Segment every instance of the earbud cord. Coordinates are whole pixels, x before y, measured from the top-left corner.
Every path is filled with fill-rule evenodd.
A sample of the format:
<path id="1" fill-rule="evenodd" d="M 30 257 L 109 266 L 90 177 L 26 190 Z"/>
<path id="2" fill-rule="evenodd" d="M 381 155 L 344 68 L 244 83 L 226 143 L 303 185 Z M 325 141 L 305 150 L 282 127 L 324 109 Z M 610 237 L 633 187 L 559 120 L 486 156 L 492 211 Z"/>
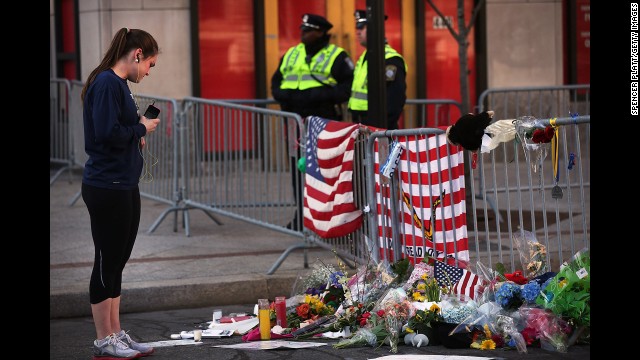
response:
<path id="1" fill-rule="evenodd" d="M 147 183 L 152 182 L 153 176 L 150 169 L 158 163 L 158 158 L 152 154 L 149 150 L 149 141 L 145 139 L 144 151 L 141 147 L 142 137 L 138 140 L 138 149 L 140 154 L 143 159 L 143 171 L 138 181 L 146 182 Z M 136 92 L 131 90 L 131 86 L 130 89 L 137 111 L 138 116 L 141 117 L 139 106 L 135 94 Z M 139 58 L 137 58 L 137 64 L 136 85 L 139 81 Z M 145 150 L 148 155 L 146 158 L 144 154 Z M 150 165 L 148 159 L 152 160 Z"/>

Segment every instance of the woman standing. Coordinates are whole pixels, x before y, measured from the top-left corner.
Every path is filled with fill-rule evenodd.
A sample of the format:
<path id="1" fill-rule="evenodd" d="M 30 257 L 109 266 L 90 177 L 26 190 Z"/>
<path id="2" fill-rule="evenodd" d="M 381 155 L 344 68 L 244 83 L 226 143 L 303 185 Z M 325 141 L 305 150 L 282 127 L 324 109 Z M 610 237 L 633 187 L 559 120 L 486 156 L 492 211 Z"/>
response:
<path id="1" fill-rule="evenodd" d="M 120 319 L 121 287 L 123 270 L 131 254 L 137 235 L 141 211 L 141 202 L 138 184 L 143 166 L 142 150 L 145 145 L 144 136 L 156 129 L 160 119 L 148 119 L 140 114 L 136 101 L 128 86 L 128 82 L 139 83 L 156 64 L 159 51 L 157 43 L 153 37 L 144 30 L 123 28 L 117 32 L 101 62 L 90 74 L 82 91 L 85 150 L 89 157 L 85 165 L 82 183 L 82 197 L 89 211 L 95 253 L 89 291 L 92 312 L 97 338 L 93 344 L 94 359 L 121 358 L 135 358 L 153 353 L 154 349 L 136 342 L 121 328 Z"/>

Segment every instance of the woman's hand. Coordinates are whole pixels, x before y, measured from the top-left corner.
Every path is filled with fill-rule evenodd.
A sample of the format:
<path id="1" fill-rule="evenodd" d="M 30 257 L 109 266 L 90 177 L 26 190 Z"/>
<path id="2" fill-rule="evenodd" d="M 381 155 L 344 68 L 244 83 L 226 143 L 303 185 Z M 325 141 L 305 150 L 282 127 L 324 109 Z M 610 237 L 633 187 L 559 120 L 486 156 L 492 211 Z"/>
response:
<path id="1" fill-rule="evenodd" d="M 144 115 L 140 117 L 140 123 L 141 123 L 145 126 L 147 134 L 151 133 L 151 132 L 155 131 L 160 121 L 159 117 L 155 119 L 150 119 L 146 118 Z"/>

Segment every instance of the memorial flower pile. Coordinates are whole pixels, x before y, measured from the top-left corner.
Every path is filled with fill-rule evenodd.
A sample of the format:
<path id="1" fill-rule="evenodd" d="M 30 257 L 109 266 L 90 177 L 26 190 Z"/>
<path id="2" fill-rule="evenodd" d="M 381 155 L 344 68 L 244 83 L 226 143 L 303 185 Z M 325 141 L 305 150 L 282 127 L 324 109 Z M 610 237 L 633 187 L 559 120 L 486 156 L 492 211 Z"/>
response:
<path id="1" fill-rule="evenodd" d="M 473 299 L 458 293 L 454 281 L 445 286 L 435 277 L 437 264 L 430 265 L 425 261 L 409 267 L 406 263 L 394 266 L 382 264 L 359 267 L 351 277 L 345 269 L 337 270 L 328 266 L 316 266 L 309 279 L 299 279 L 304 291 L 288 299 L 288 333 L 298 340 L 322 337 L 343 338 L 334 344 L 335 348 L 362 346 L 389 346 L 392 353 L 397 353 L 399 345 L 422 346 L 442 345 L 455 348 L 473 348 L 482 350 L 513 349 L 525 354 L 528 347 L 536 346 L 563 353 L 577 341 L 588 342 L 590 325 L 590 262 L 588 250 L 581 250 L 556 273 L 551 272 L 537 273 L 547 267 L 544 248 L 524 233 L 525 241 L 519 245 L 527 253 L 522 266 L 535 262 L 535 266 L 505 275 L 504 266 L 498 263 L 495 270 L 478 263 L 483 286 Z M 421 341 L 412 341 L 419 336 Z"/>

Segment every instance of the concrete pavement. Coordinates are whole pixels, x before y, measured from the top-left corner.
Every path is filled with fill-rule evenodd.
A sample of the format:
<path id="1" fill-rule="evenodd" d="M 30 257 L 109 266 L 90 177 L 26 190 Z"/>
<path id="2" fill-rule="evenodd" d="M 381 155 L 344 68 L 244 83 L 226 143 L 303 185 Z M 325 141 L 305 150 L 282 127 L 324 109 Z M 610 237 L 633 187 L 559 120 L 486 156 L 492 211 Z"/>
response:
<path id="1" fill-rule="evenodd" d="M 189 210 L 190 237 L 186 236 L 179 215 L 177 229 L 174 233 L 174 216 L 169 214 L 151 235 L 146 232 L 168 206 L 143 197 L 142 204 L 142 215 L 138 237 L 130 260 L 124 270 L 122 312 L 136 312 L 253 303 L 259 298 L 273 298 L 281 295 L 290 296 L 296 279 L 310 271 L 316 261 L 337 265 L 338 261 L 331 251 L 321 248 L 307 249 L 308 268 L 305 268 L 304 250 L 300 249 L 291 252 L 272 275 L 266 275 L 288 247 L 303 242 L 301 238 L 268 229 L 242 221 L 215 215 L 224 224 L 218 225 L 200 209 Z M 76 171 L 70 174 L 66 171 L 50 186 L 50 319 L 91 315 L 88 294 L 89 282 L 94 254 L 88 212 L 82 198 L 69 205 L 81 189 L 81 174 Z"/>

